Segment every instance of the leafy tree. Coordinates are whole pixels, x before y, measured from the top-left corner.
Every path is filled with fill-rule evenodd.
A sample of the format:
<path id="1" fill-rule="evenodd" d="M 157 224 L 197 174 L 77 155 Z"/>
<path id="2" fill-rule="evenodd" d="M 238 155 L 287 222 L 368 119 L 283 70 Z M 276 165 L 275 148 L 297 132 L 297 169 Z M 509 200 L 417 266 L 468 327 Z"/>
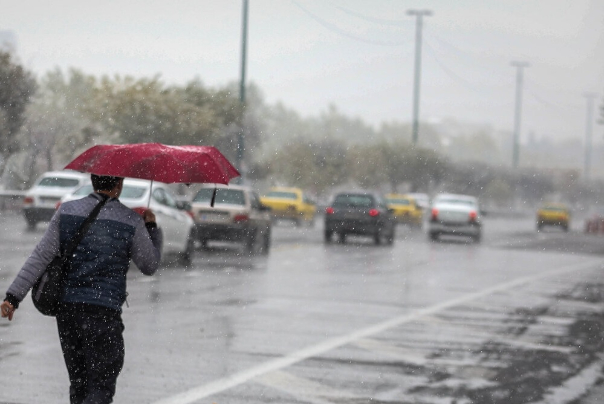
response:
<path id="1" fill-rule="evenodd" d="M 22 147 L 28 150 L 34 157 L 43 156 L 43 170 L 51 170 L 55 168 L 55 159 L 62 163 L 68 162 L 79 152 L 90 145 L 99 134 L 89 112 L 96 108 L 92 105 L 96 79 L 72 68 L 66 75 L 59 68 L 47 73 L 40 81 L 39 88 L 26 112 L 26 120 L 23 130 Z"/>
<path id="2" fill-rule="evenodd" d="M 19 144 L 17 138 L 17 134 L 23 123 L 25 109 L 31 97 L 35 92 L 36 88 L 36 83 L 33 75 L 13 60 L 11 54 L 7 52 L 0 51 L 0 148 L 4 154 L 11 154 L 19 149 Z"/>
<path id="3" fill-rule="evenodd" d="M 118 76 L 113 79 L 106 77 L 102 78 L 96 93 L 97 102 L 100 107 L 95 117 L 105 131 L 116 136 L 116 141 L 126 143 L 155 142 L 171 144 L 213 144 L 218 135 L 215 129 L 219 125 L 219 120 L 214 112 L 209 107 L 199 106 L 187 101 L 182 92 L 176 88 L 165 88 L 157 77 L 150 79 L 145 78 L 136 80 L 130 77 L 122 78 Z"/>
<path id="4" fill-rule="evenodd" d="M 340 141 L 328 140 L 313 142 L 298 139 L 285 146 L 264 163 L 268 168 L 268 178 L 272 184 L 297 186 L 307 189 L 318 195 L 323 193 L 333 186 L 344 183 L 348 178 L 346 158 L 347 151 L 345 146 Z"/>

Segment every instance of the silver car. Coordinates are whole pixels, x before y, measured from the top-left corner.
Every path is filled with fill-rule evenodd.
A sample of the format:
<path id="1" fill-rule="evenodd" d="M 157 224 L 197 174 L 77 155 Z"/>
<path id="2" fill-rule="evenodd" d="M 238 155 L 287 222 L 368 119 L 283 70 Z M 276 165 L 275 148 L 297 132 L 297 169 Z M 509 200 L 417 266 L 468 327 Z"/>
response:
<path id="1" fill-rule="evenodd" d="M 468 237 L 472 238 L 476 242 L 481 241 L 482 229 L 479 204 L 478 199 L 472 196 L 455 194 L 439 194 L 432 201 L 430 216 L 428 223 L 428 232 L 430 240 L 437 240 L 442 235 L 450 235 Z"/>
<path id="2" fill-rule="evenodd" d="M 233 185 L 203 185 L 190 202 L 196 226 L 196 235 L 203 248 L 207 247 L 208 241 L 226 241 L 242 244 L 247 252 L 254 253 L 268 254 L 271 243 L 271 222 L 270 209 L 262 204 L 256 191 L 247 186 Z"/>

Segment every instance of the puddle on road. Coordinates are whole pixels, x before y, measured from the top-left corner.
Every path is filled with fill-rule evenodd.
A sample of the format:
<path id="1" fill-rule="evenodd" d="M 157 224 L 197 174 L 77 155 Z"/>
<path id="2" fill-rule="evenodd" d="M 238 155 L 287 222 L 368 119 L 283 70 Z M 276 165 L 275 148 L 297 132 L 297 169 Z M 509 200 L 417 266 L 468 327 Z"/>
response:
<path id="1" fill-rule="evenodd" d="M 565 292 L 556 295 L 554 304 L 540 307 L 518 309 L 508 315 L 501 333 L 506 337 L 522 339 L 534 327 L 539 325 L 541 317 L 555 318 L 559 317 L 568 318 L 572 308 L 579 308 L 579 311 L 572 313 L 573 320 L 569 325 L 560 320 L 566 332 L 543 335 L 539 342 L 544 349 L 523 347 L 496 341 L 489 341 L 464 355 L 473 357 L 473 362 L 478 364 L 499 363 L 502 367 L 484 367 L 485 372 L 477 371 L 475 365 L 470 372 L 458 367 L 446 375 L 441 383 L 429 383 L 412 388 L 407 392 L 417 397 L 451 397 L 458 403 L 520 404 L 538 402 L 543 400 L 548 396 L 548 392 L 572 381 L 575 386 L 574 397 L 565 402 L 580 403 L 579 398 L 588 388 L 604 383 L 602 376 L 603 364 L 601 354 L 604 350 L 604 308 L 600 303 L 604 303 L 604 284 L 581 283 Z M 582 375 L 595 366 L 600 369 L 598 380 L 586 376 L 584 382 L 591 384 L 582 388 L 575 387 Z M 458 354 L 453 351 L 443 351 L 431 358 L 455 360 Z M 576 305 L 575 302 L 593 305 L 599 310 L 580 311 L 584 306 Z M 471 386 L 476 383 L 476 378 L 480 379 L 486 384 L 481 387 Z M 428 379 L 435 369 L 427 368 L 423 370 Z M 557 350 L 551 347 L 567 348 Z"/>

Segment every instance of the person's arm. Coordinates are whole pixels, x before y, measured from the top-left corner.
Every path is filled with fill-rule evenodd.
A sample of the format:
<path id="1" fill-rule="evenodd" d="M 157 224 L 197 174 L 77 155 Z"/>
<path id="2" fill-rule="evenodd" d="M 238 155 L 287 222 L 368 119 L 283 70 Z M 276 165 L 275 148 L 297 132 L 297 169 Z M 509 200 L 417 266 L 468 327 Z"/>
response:
<path id="1" fill-rule="evenodd" d="M 46 268 L 53 258 L 59 254 L 60 247 L 59 228 L 59 211 L 57 211 L 51 220 L 46 231 L 40 241 L 34 249 L 32 253 L 26 261 L 7 291 L 4 301 L 0 306 L 1 316 L 8 317 L 11 321 L 15 311 L 21 302 L 35 283 L 42 275 Z"/>
<path id="2" fill-rule="evenodd" d="M 163 234 L 161 229 L 156 225 L 155 216 L 151 210 L 147 209 L 143 215 L 144 222 L 140 222 L 136 229 L 134 238 L 132 259 L 141 272 L 146 275 L 152 275 L 158 270 L 161 257 L 161 253 L 163 241 Z"/>

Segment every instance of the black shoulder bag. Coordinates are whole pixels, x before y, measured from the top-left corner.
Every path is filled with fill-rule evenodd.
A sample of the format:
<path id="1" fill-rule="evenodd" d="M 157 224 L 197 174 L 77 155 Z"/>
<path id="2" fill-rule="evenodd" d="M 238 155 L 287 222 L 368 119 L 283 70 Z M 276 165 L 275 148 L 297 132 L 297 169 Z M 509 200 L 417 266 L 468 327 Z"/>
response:
<path id="1" fill-rule="evenodd" d="M 39 312 L 48 316 L 56 316 L 58 313 L 65 286 L 65 277 L 70 264 L 70 260 L 76 248 L 88 230 L 91 224 L 95 219 L 103 205 L 110 199 L 106 197 L 97 204 L 90 214 L 82 224 L 75 235 L 70 239 L 64 251 L 57 256 L 50 262 L 42 275 L 34 285 L 31 294 L 34 305 Z"/>

